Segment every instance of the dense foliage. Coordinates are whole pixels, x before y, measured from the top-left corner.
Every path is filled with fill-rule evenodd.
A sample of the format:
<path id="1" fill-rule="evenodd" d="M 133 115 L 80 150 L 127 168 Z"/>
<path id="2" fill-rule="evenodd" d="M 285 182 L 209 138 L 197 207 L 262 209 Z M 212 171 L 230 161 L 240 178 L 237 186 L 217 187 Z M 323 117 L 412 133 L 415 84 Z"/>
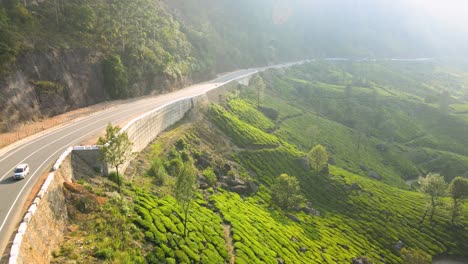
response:
<path id="1" fill-rule="evenodd" d="M 81 244 L 80 240 L 69 239 L 57 255 L 82 260 L 91 254 L 93 258 L 117 262 L 117 257 L 123 256 L 136 262 L 144 259 L 150 263 L 218 263 L 231 261 L 235 263 L 352 263 L 353 259 L 365 259 L 374 263 L 428 262 L 431 257 L 444 254 L 468 257 L 468 206 L 457 201 L 456 221 L 452 221 L 453 216 L 452 203 L 443 183 L 452 177 L 444 172 L 445 167 L 433 163 L 433 172 L 441 174 L 437 177 L 437 210 L 431 210 L 431 196 L 424 193 L 427 187 L 405 183 L 406 171 L 421 176 L 427 167 L 420 161 L 426 157 L 423 153 L 437 153 L 447 160 L 458 158 L 463 173 L 463 154 L 437 149 L 444 147 L 436 127 L 427 132 L 437 144 L 430 147 L 406 141 L 408 134 L 397 114 L 394 121 L 399 124 L 393 133 L 403 135 L 399 141 L 364 128 L 373 124 L 366 111 L 352 118 L 363 126 L 354 126 L 309 102 L 317 96 L 306 97 L 307 93 L 315 94 L 318 88 L 323 94 L 330 93 L 339 97 L 360 92 L 370 96 L 355 97 L 352 107 L 363 108 L 375 99 L 381 105 L 398 103 L 403 108 L 410 109 L 414 101 L 398 98 L 405 95 L 399 92 L 382 98 L 379 83 L 374 84 L 376 92 L 361 87 L 322 83 L 317 86 L 309 86 L 314 72 L 309 71 L 313 65 L 306 65 L 283 71 L 272 71 L 262 74 L 266 84 L 262 106 L 277 111 L 277 118 L 270 118 L 257 105 L 256 89 L 239 88 L 221 104 L 213 104 L 200 110 L 203 115 L 195 115 L 196 122 L 190 124 L 184 123 L 161 135 L 132 165 L 123 192 L 125 207 L 114 212 L 133 226 L 128 250 L 125 256 L 121 245 L 102 242 L 98 237 L 112 235 L 108 228 L 93 229 L 93 223 L 81 223 L 75 234 L 83 234 L 88 230 L 99 230 L 84 236 L 90 242 L 82 248 L 74 246 Z M 177 186 L 177 176 L 183 172 L 185 162 L 193 162 L 199 187 L 188 214 L 184 218 L 184 209 L 176 200 L 173 186 Z M 308 160 L 309 150 L 320 143 L 329 155 L 328 175 L 317 173 Z M 90 179 L 89 188 L 104 195 L 113 187 L 94 183 L 95 179 Z M 466 125 L 455 114 L 444 112 L 456 122 L 446 121 L 459 129 Z M 251 193 L 228 191 L 239 190 L 239 186 L 258 185 Z M 99 217 L 105 217 L 104 208 L 119 206 L 110 200 L 103 207 Z M 435 112 L 445 111 L 428 103 L 420 102 Z M 448 190 L 456 190 L 461 178 L 456 178 Z M 425 121 L 412 119 L 410 126 L 419 127 Z M 92 250 L 94 243 L 105 246 L 100 250 Z M 184 219 L 186 219 L 188 234 L 184 238 Z M 348 106 L 341 104 L 334 107 L 336 111 Z M 144 250 L 134 253 L 135 244 Z M 388 106 L 385 111 L 398 111 Z M 425 220 L 430 212 L 432 221 Z M 457 190 L 455 197 L 462 197 Z M 416 155 L 408 160 L 407 155 Z M 161 182 L 159 174 L 164 176 Z"/>

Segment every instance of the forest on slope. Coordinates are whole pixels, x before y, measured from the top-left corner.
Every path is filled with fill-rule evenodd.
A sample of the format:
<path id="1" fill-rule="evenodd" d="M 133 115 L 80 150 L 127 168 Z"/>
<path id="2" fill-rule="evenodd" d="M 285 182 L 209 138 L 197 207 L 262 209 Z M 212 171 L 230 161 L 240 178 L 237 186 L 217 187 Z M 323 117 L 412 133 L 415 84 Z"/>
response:
<path id="1" fill-rule="evenodd" d="M 422 185 L 410 180 L 420 176 L 440 174 L 447 184 L 456 176 L 468 177 L 468 164 L 465 132 L 468 127 L 467 112 L 466 90 L 460 85 L 467 80 L 462 70 L 454 81 L 449 99 L 439 96 L 447 85 L 446 73 L 454 73 L 453 69 L 435 62 L 360 62 L 313 62 L 287 69 L 270 70 L 251 79 L 249 87 L 238 85 L 227 95 L 190 113 L 186 118 L 167 131 L 135 158 L 123 179 L 122 191 L 118 193 L 116 174 L 106 179 L 90 168 L 87 175 L 67 191 L 70 216 L 70 230 L 62 247 L 53 253 L 55 263 L 64 263 L 71 259 L 81 262 L 187 263 L 352 263 L 359 260 L 363 263 L 430 263 L 432 258 L 442 255 L 468 257 L 468 208 L 466 203 L 461 205 L 453 222 L 453 201 L 446 184 L 437 200 L 436 207 L 431 207 L 431 197 L 423 191 Z M 187 211 L 178 193 L 181 179 L 192 176 L 194 192 Z M 319 170 L 309 151 L 319 144 L 325 147 L 328 158 Z M 431 75 L 423 83 L 416 81 L 423 75 Z M 380 122 L 374 118 L 384 115 Z M 373 71 L 366 71 L 371 63 Z M 87 189 L 81 193 L 72 190 Z"/>
<path id="2" fill-rule="evenodd" d="M 459 56 L 465 53 L 463 45 L 457 45 L 465 38 L 457 32 L 433 26 L 435 32 L 427 32 L 420 27 L 416 27 L 405 9 L 373 1 L 363 1 L 358 6 L 351 1 L 330 1 L 326 3 L 315 1 L 225 1 L 179 1 L 125 0 L 121 1 L 57 0 L 34 1 L 2 0 L 0 7 L 0 105 L 0 131 L 11 131 L 22 121 L 35 120 L 104 101 L 164 92 L 195 81 L 205 80 L 219 73 L 241 68 L 316 57 L 337 56 L 364 57 L 408 57 Z M 418 17 L 432 24 L 424 15 L 418 13 Z"/>

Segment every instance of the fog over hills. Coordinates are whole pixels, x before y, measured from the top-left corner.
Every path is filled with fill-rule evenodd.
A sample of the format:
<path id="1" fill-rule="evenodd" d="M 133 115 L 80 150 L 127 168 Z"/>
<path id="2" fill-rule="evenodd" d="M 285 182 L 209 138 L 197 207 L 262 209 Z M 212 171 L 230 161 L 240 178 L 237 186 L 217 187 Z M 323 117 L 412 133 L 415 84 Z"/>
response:
<path id="1" fill-rule="evenodd" d="M 468 55 L 464 44 L 468 39 L 468 19 L 465 14 L 468 9 L 468 3 L 454 0 L 446 1 L 436 1 L 404 0 L 388 1 L 355 0 L 309 1 L 299 0 L 297 1 L 275 1 L 274 8 L 283 11 L 283 23 L 293 25 L 294 28 L 303 30 L 304 42 L 310 46 L 313 54 L 331 56 L 346 55 L 379 57 L 386 56 L 412 57 L 419 56 L 450 56 L 458 57 Z"/>

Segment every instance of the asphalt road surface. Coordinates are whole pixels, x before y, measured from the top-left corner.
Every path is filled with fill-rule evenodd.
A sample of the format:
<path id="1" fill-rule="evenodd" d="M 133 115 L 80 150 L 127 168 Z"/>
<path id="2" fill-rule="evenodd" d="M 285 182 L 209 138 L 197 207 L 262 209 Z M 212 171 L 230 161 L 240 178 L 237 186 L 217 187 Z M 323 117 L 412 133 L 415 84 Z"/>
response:
<path id="1" fill-rule="evenodd" d="M 80 144 L 85 139 L 96 135 L 105 129 L 108 123 L 117 123 L 127 121 L 155 108 L 178 99 L 197 95 L 208 91 L 226 83 L 268 68 L 269 67 L 241 70 L 227 74 L 208 82 L 191 86 L 175 92 L 125 103 L 103 110 L 42 133 L 31 138 L 18 142 L 11 147 L 0 150 L 0 252 L 5 253 L 4 251 L 13 233 L 17 228 L 23 215 L 22 209 L 30 193 L 42 174 L 47 171 L 55 161 L 68 147 Z M 30 173 L 25 179 L 17 181 L 12 179 L 14 166 L 21 163 L 28 163 L 30 167 Z M 275 68 L 293 65 L 289 64 L 270 66 Z"/>

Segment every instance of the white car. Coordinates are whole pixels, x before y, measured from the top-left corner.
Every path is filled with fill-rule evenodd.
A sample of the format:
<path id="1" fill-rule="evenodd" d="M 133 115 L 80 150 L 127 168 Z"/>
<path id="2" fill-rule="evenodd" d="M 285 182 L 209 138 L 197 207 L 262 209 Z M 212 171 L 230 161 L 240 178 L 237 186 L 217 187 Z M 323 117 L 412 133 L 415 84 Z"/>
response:
<path id="1" fill-rule="evenodd" d="M 30 169 L 28 164 L 18 164 L 14 170 L 14 174 L 13 178 L 17 180 L 22 179 L 23 179 L 30 173 Z"/>

